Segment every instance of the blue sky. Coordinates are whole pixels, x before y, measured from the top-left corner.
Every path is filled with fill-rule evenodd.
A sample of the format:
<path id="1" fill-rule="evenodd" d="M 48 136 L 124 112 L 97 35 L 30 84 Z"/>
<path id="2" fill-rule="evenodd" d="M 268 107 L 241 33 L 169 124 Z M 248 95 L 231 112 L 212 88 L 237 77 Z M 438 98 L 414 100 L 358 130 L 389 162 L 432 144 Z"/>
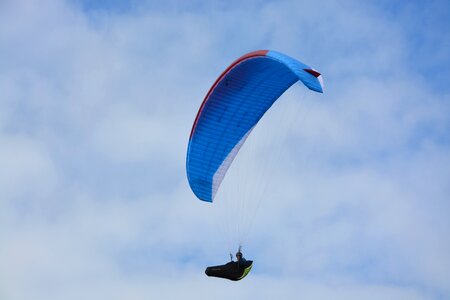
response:
<path id="1" fill-rule="evenodd" d="M 449 94 L 450 8 L 447 1 L 322 1 L 289 1 L 207 2 L 166 1 L 162 6 L 157 1 L 93 1 L 20 0 L 0 2 L 0 246 L 0 299 L 228 299 L 230 293 L 240 299 L 256 298 L 263 299 L 446 299 L 450 297 L 450 200 L 450 98 Z M 221 217 L 227 198 L 236 198 L 240 176 L 227 176 L 214 206 L 196 200 L 189 188 L 185 173 L 185 155 L 190 129 L 202 99 L 218 75 L 238 56 L 257 49 L 275 49 L 307 63 L 324 74 L 325 94 L 308 94 L 301 85 L 292 86 L 252 135 L 231 172 L 243 170 L 250 179 L 259 176 L 260 157 L 267 149 L 281 153 L 275 164 L 268 164 L 270 180 L 245 245 L 245 254 L 256 262 L 251 274 L 238 284 L 209 278 L 203 274 L 205 266 L 226 261 L 230 245 Z M 290 128 L 276 140 L 277 128 Z M 258 198 L 258 191 L 247 197 Z"/>

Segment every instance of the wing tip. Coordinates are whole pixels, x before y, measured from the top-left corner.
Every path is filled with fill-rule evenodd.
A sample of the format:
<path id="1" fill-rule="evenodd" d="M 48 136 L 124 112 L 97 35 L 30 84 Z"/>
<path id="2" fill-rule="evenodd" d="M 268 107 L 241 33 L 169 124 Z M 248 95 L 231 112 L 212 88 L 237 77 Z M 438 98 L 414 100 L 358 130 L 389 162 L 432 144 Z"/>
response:
<path id="1" fill-rule="evenodd" d="M 312 69 L 306 69 L 305 67 L 304 71 L 310 74 L 316 78 L 317 78 L 318 81 L 320 85 L 320 90 L 318 89 L 313 89 L 316 91 L 320 93 L 323 93 L 324 87 L 323 79 L 322 75 L 318 71 L 311 68 Z"/>

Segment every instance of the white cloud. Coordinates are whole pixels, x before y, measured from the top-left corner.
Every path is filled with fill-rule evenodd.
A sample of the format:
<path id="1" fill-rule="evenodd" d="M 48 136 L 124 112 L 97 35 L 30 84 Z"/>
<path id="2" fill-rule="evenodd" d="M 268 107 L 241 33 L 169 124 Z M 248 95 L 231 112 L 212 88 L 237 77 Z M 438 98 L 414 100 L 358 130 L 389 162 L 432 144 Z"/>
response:
<path id="1" fill-rule="evenodd" d="M 47 201 L 47 198 L 52 196 L 52 193 L 58 181 L 58 174 L 53 162 L 46 148 L 38 141 L 22 136 L 14 135 L 16 136 L 0 136 L 0 146 L 0 197 L 5 205 L 4 209 L 8 209 L 8 205 L 19 208 L 23 205 L 22 209 L 27 210 L 27 205 L 35 206 L 39 207 L 39 201 Z M 35 198 L 35 201 L 29 198 Z"/>
<path id="2" fill-rule="evenodd" d="M 304 1 L 251 2 L 247 7 L 217 4 L 182 7 L 176 1 L 160 8 L 149 2 L 124 13 L 98 10 L 83 12 L 78 2 L 30 1 L 0 3 L 0 42 L 3 46 L 0 67 L 0 266 L 0 299 L 92 299 L 205 298 L 228 299 L 230 294 L 238 298 L 437 299 L 449 296 L 448 186 L 448 98 L 411 60 L 409 11 L 400 11 L 398 20 L 378 5 L 351 2 L 314 4 Z M 203 97 L 220 72 L 239 55 L 258 48 L 273 48 L 298 58 L 323 72 L 327 89 L 325 95 L 311 95 L 296 104 L 305 89 L 293 86 L 250 139 L 230 172 L 242 173 L 225 178 L 218 201 L 213 206 L 196 200 L 185 181 L 184 159 L 190 127 Z M 237 182 L 246 176 L 262 178 L 262 183 L 250 181 L 248 197 L 257 199 L 250 186 L 264 184 L 263 164 L 273 175 L 253 224 L 247 224 L 250 233 L 244 250 L 256 263 L 251 275 L 238 284 L 204 277 L 204 265 L 220 263 L 234 245 L 223 215 L 224 197 L 240 198 Z M 284 135 L 270 137 L 270 124 L 293 129 Z M 252 154 L 267 155 L 267 150 L 281 153 L 273 162 Z M 423 41 L 436 41 L 428 29 L 419 32 Z M 279 148 L 269 146 L 275 141 L 281 143 Z M 300 115 L 292 114 L 300 105 Z M 428 11 L 419 17 L 427 19 Z"/>

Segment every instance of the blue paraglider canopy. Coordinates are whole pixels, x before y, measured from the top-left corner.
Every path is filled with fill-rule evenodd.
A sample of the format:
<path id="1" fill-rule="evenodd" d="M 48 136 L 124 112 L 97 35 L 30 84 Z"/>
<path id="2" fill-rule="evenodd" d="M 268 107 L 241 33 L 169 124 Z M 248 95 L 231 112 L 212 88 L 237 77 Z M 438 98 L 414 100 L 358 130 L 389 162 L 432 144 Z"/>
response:
<path id="1" fill-rule="evenodd" d="M 312 91 L 323 93 L 323 86 L 321 74 L 307 65 L 279 52 L 266 50 L 261 50 L 246 54 L 230 65 L 215 82 L 207 94 L 199 110 L 191 131 L 187 154 L 187 175 L 191 189 L 200 200 L 212 202 L 217 191 L 230 165 L 253 128 L 272 105 L 286 90 L 296 82 L 300 81 Z"/>

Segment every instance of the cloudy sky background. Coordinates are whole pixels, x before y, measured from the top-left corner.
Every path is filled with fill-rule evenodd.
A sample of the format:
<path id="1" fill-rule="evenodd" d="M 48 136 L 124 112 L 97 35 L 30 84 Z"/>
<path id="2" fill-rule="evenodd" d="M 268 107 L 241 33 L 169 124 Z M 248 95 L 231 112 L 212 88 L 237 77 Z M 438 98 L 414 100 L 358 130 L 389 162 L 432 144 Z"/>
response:
<path id="1" fill-rule="evenodd" d="M 244 5 L 238 1 L 156 1 L 8 0 L 0 2 L 0 299 L 12 299 L 312 299 L 450 299 L 450 93 L 450 4 L 446 1 L 246 1 Z M 280 123 L 282 112 L 292 112 L 290 105 L 300 107 L 288 134 L 277 141 L 283 155 L 271 168 L 274 173 L 248 239 L 245 254 L 256 262 L 250 276 L 238 283 L 208 278 L 203 273 L 205 266 L 226 262 L 228 246 L 220 233 L 220 211 L 194 198 L 185 176 L 185 154 L 191 126 L 202 99 L 218 75 L 238 56 L 257 49 L 274 49 L 299 59 L 323 73 L 326 87 L 324 95 L 305 94 L 302 85 L 293 86 L 261 126 Z M 253 145 L 268 145 L 263 130 L 254 132 Z M 247 155 L 248 166 L 257 164 L 262 158 Z M 233 186 L 230 178 L 222 188 Z"/>

